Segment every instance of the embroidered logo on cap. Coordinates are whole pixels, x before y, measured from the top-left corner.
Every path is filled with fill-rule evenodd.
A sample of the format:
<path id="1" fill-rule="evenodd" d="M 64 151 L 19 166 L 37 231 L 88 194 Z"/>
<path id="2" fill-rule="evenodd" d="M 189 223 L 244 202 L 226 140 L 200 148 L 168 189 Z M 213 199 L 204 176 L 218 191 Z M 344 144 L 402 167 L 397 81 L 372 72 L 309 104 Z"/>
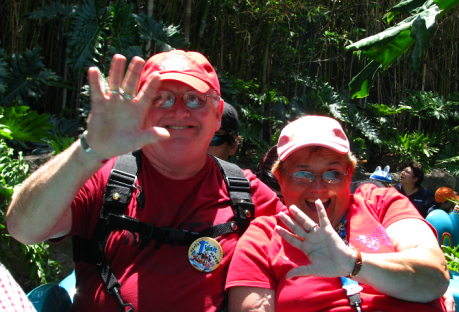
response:
<path id="1" fill-rule="evenodd" d="M 170 53 L 161 63 L 159 67 L 160 69 L 161 70 L 180 71 L 189 70 L 191 67 L 189 61 L 184 55 L 174 54 Z"/>

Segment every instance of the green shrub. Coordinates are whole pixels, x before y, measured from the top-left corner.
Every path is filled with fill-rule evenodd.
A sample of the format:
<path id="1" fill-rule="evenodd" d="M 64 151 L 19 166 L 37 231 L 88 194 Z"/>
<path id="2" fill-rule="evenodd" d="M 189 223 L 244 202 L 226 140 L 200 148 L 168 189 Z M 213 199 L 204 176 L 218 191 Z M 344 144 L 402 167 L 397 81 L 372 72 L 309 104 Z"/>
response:
<path id="1" fill-rule="evenodd" d="M 5 216 L 15 188 L 23 182 L 30 173 L 28 164 L 24 161 L 23 152 L 18 150 L 19 147 L 25 147 L 28 142 L 45 142 L 49 135 L 50 125 L 47 115 L 42 115 L 32 110 L 27 106 L 15 106 L 11 107 L 0 107 L 0 224 L 0 261 L 11 271 L 25 290 L 31 289 L 39 284 L 57 280 L 61 270 L 61 266 L 49 257 L 49 243 L 43 243 L 32 245 L 24 245 L 13 239 L 7 230 Z M 17 149 L 8 145 L 13 144 Z M 65 141 L 59 144 L 64 145 Z"/>
<path id="2" fill-rule="evenodd" d="M 443 245 L 441 246 L 447 262 L 448 269 L 451 271 L 459 272 L 459 245 L 458 245 L 454 247 Z"/>

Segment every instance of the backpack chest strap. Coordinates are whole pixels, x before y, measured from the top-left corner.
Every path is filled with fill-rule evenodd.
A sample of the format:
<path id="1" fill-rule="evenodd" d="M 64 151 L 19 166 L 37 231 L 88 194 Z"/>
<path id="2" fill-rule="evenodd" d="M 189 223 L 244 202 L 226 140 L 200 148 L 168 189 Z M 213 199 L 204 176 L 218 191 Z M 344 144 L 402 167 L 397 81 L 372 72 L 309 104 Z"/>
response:
<path id="1" fill-rule="evenodd" d="M 131 232 L 139 243 L 139 248 L 143 248 L 153 240 L 155 241 L 155 248 L 159 248 L 164 243 L 175 245 L 189 245 L 199 237 L 210 237 L 214 238 L 231 233 L 242 234 L 254 217 L 254 206 L 252 201 L 249 182 L 237 165 L 224 161 L 214 157 L 221 171 L 227 188 L 234 214 L 234 220 L 210 227 L 200 232 L 196 232 L 179 229 L 154 226 L 123 214 L 130 203 L 134 190 L 138 189 L 137 202 L 137 209 L 142 209 L 144 204 L 144 198 L 142 190 L 136 185 L 137 175 L 141 165 L 141 151 L 119 156 L 111 172 L 104 195 L 104 199 L 99 218 L 93 237 L 89 239 L 78 237 L 73 237 L 74 261 L 82 261 L 94 263 L 100 268 L 102 280 L 107 287 L 109 293 L 115 297 L 119 303 L 121 308 L 128 307 L 130 311 L 134 311 L 134 307 L 129 303 L 125 303 L 121 296 L 119 284 L 105 259 L 104 251 L 107 240 L 112 232 L 125 230 Z"/>

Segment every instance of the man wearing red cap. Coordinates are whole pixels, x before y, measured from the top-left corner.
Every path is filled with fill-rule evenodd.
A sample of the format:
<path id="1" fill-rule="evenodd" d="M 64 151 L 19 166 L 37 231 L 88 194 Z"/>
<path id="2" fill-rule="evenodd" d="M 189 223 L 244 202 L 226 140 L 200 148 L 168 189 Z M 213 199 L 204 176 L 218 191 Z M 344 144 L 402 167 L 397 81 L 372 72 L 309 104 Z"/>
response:
<path id="1" fill-rule="evenodd" d="M 153 311 L 217 311 L 223 305 L 226 271 L 238 238 L 238 226 L 221 170 L 213 158 L 207 155 L 207 149 L 214 134 L 220 127 L 223 106 L 217 74 L 206 58 L 199 53 L 175 50 L 153 55 L 147 62 L 138 57 L 133 58 L 125 74 L 126 59 L 119 54 L 113 57 L 106 86 L 98 69 L 94 67 L 89 69 L 88 76 L 91 93 L 91 110 L 87 122 L 87 129 L 74 144 L 36 171 L 15 195 L 8 211 L 7 220 L 9 232 L 18 240 L 27 244 L 70 236 L 81 242 L 93 242 L 96 235 L 107 234 L 98 226 L 101 219 L 111 226 L 112 231 L 103 240 L 103 256 L 93 261 L 76 261 L 77 289 L 73 306 L 73 311 L 118 311 Z M 248 180 L 256 215 L 272 214 L 283 207 L 275 195 L 250 172 L 243 172 Z M 118 156 L 141 149 L 141 166 L 132 184 L 121 182 L 115 185 L 107 184 L 117 172 Z M 104 211 L 106 203 L 115 207 L 126 198 L 118 189 L 129 188 L 133 195 L 124 208 L 120 224 L 131 224 L 127 229 L 109 220 L 120 220 L 120 216 Z M 197 234 L 197 240 L 182 245 Z M 87 257 L 89 248 L 81 248 Z M 110 194 L 105 193 L 106 186 L 112 190 Z M 154 238 L 145 242 L 143 237 Z"/>

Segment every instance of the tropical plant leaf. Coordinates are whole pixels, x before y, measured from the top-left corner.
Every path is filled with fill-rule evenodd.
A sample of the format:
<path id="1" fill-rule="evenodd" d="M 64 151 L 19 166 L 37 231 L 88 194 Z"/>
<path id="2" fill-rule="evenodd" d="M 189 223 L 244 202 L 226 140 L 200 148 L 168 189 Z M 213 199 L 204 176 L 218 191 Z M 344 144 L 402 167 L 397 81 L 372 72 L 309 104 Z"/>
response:
<path id="1" fill-rule="evenodd" d="M 387 29 L 379 34 L 366 38 L 346 47 L 346 49 L 353 49 L 353 48 L 362 50 L 363 54 L 382 65 L 385 69 L 395 60 L 401 55 L 407 51 L 414 42 L 414 39 L 411 37 L 410 32 L 411 22 L 395 26 Z"/>
<path id="2" fill-rule="evenodd" d="M 459 3 L 459 0 L 433 0 L 438 6 L 441 10 L 445 10 L 445 11 L 450 9 Z"/>
<path id="3" fill-rule="evenodd" d="M 9 139 L 13 139 L 13 137 L 10 130 L 7 125 L 0 124 L 0 137 L 1 137 Z"/>
<path id="4" fill-rule="evenodd" d="M 118 53 L 126 54 L 123 52 L 129 47 L 138 44 L 138 34 L 136 24 L 133 15 L 134 11 L 134 7 L 131 2 L 121 1 L 117 1 L 116 3 L 112 3 L 108 8 L 109 20 L 109 35 L 106 39 L 110 44 L 112 46 L 117 49 Z"/>
<path id="5" fill-rule="evenodd" d="M 381 64 L 383 69 L 386 69 L 405 53 L 414 45 L 413 53 L 411 57 L 411 64 L 415 69 L 420 65 L 426 49 L 428 48 L 430 36 L 436 23 L 436 17 L 446 9 L 450 8 L 459 2 L 459 0 L 451 0 L 440 3 L 441 8 L 432 0 L 428 0 L 423 2 L 414 0 L 403 1 L 393 7 L 385 17 L 385 19 L 391 21 L 395 14 L 410 12 L 411 15 L 399 23 L 375 35 L 366 38 L 345 47 L 346 50 L 354 49 L 362 53 L 372 60 Z M 367 81 L 370 73 L 366 73 L 366 77 L 354 77 L 350 84 L 350 91 L 352 98 L 369 96 Z M 365 72 L 365 68 L 359 75 Z"/>
<path id="6" fill-rule="evenodd" d="M 421 17 L 417 17 L 413 23 L 411 31 L 411 36 L 414 38 L 415 42 L 411 56 L 411 67 L 414 69 L 418 69 L 420 66 L 425 53 L 428 47 L 430 40 L 430 36 L 431 32 L 427 29 L 426 24 L 426 20 Z"/>
<path id="7" fill-rule="evenodd" d="M 349 84 L 349 88 L 351 96 L 351 99 L 368 97 L 370 89 L 373 83 L 373 80 L 376 74 L 382 67 L 382 65 L 375 61 L 370 61 L 364 69 L 354 77 Z"/>
<path id="8" fill-rule="evenodd" d="M 71 15 L 73 11 L 75 11 L 76 6 L 72 5 L 67 5 L 60 2 L 62 1 L 55 1 L 49 5 L 45 5 L 37 9 L 26 15 L 29 19 L 36 20 L 49 20 L 60 17 L 66 17 Z"/>
<path id="9" fill-rule="evenodd" d="M 134 14 L 134 17 L 136 21 L 140 37 L 143 40 L 153 40 L 160 49 L 162 51 L 167 51 L 173 48 L 185 48 L 187 45 L 179 26 L 169 25 L 167 26 L 161 23 L 154 20 L 153 18 L 143 14 L 138 15 Z"/>
<path id="10" fill-rule="evenodd" d="M 41 51 L 38 47 L 34 49 L 26 51 L 24 54 L 13 54 L 9 61 L 8 67 L 5 71 L 6 73 L 3 78 L 7 85 L 7 89 L 3 98 L 3 103 L 8 104 L 14 102 L 20 105 L 26 104 L 41 97 L 46 87 L 52 83 L 60 79 L 55 73 L 45 68 L 41 60 Z"/>
<path id="11" fill-rule="evenodd" d="M 394 6 L 383 16 L 383 20 L 387 23 L 391 23 L 395 16 L 399 14 L 408 14 L 416 10 L 425 3 L 426 0 L 406 0 L 400 2 Z"/>
<path id="12" fill-rule="evenodd" d="M 447 170 L 452 174 L 456 176 L 459 175 L 459 156 L 455 156 L 449 158 L 438 160 L 436 161 L 435 166 L 438 167 L 443 168 Z"/>
<path id="13" fill-rule="evenodd" d="M 379 116 L 388 116 L 400 114 L 402 112 L 407 110 L 411 110 L 411 107 L 407 106 L 403 106 L 395 107 L 383 104 L 371 104 L 371 107 L 376 110 Z"/>
<path id="14" fill-rule="evenodd" d="M 29 106 L 13 106 L 11 107 L 0 107 L 0 123 L 6 127 L 10 133 L 8 138 L 30 142 L 39 142 L 44 140 L 48 136 L 48 132 L 52 127 L 49 121 L 49 116 L 46 114 L 39 114 L 35 111 L 31 110 Z"/>
<path id="15" fill-rule="evenodd" d="M 109 18 L 107 8 L 99 6 L 99 1 L 84 0 L 82 4 L 78 8 L 71 17 L 70 30 L 68 33 L 68 50 L 69 62 L 71 66 L 75 71 L 82 70 L 94 64 L 98 64 L 98 60 L 103 54 L 104 39 L 103 32 L 106 29 Z"/>
<path id="16" fill-rule="evenodd" d="M 415 132 L 400 134 L 395 137 L 395 140 L 387 145 L 388 149 L 393 152 L 401 156 L 401 162 L 412 160 L 418 161 L 422 163 L 427 168 L 428 161 L 432 156 L 440 150 L 438 148 L 431 145 L 432 140 L 430 140 L 429 136 L 421 132 L 415 131 Z"/>

